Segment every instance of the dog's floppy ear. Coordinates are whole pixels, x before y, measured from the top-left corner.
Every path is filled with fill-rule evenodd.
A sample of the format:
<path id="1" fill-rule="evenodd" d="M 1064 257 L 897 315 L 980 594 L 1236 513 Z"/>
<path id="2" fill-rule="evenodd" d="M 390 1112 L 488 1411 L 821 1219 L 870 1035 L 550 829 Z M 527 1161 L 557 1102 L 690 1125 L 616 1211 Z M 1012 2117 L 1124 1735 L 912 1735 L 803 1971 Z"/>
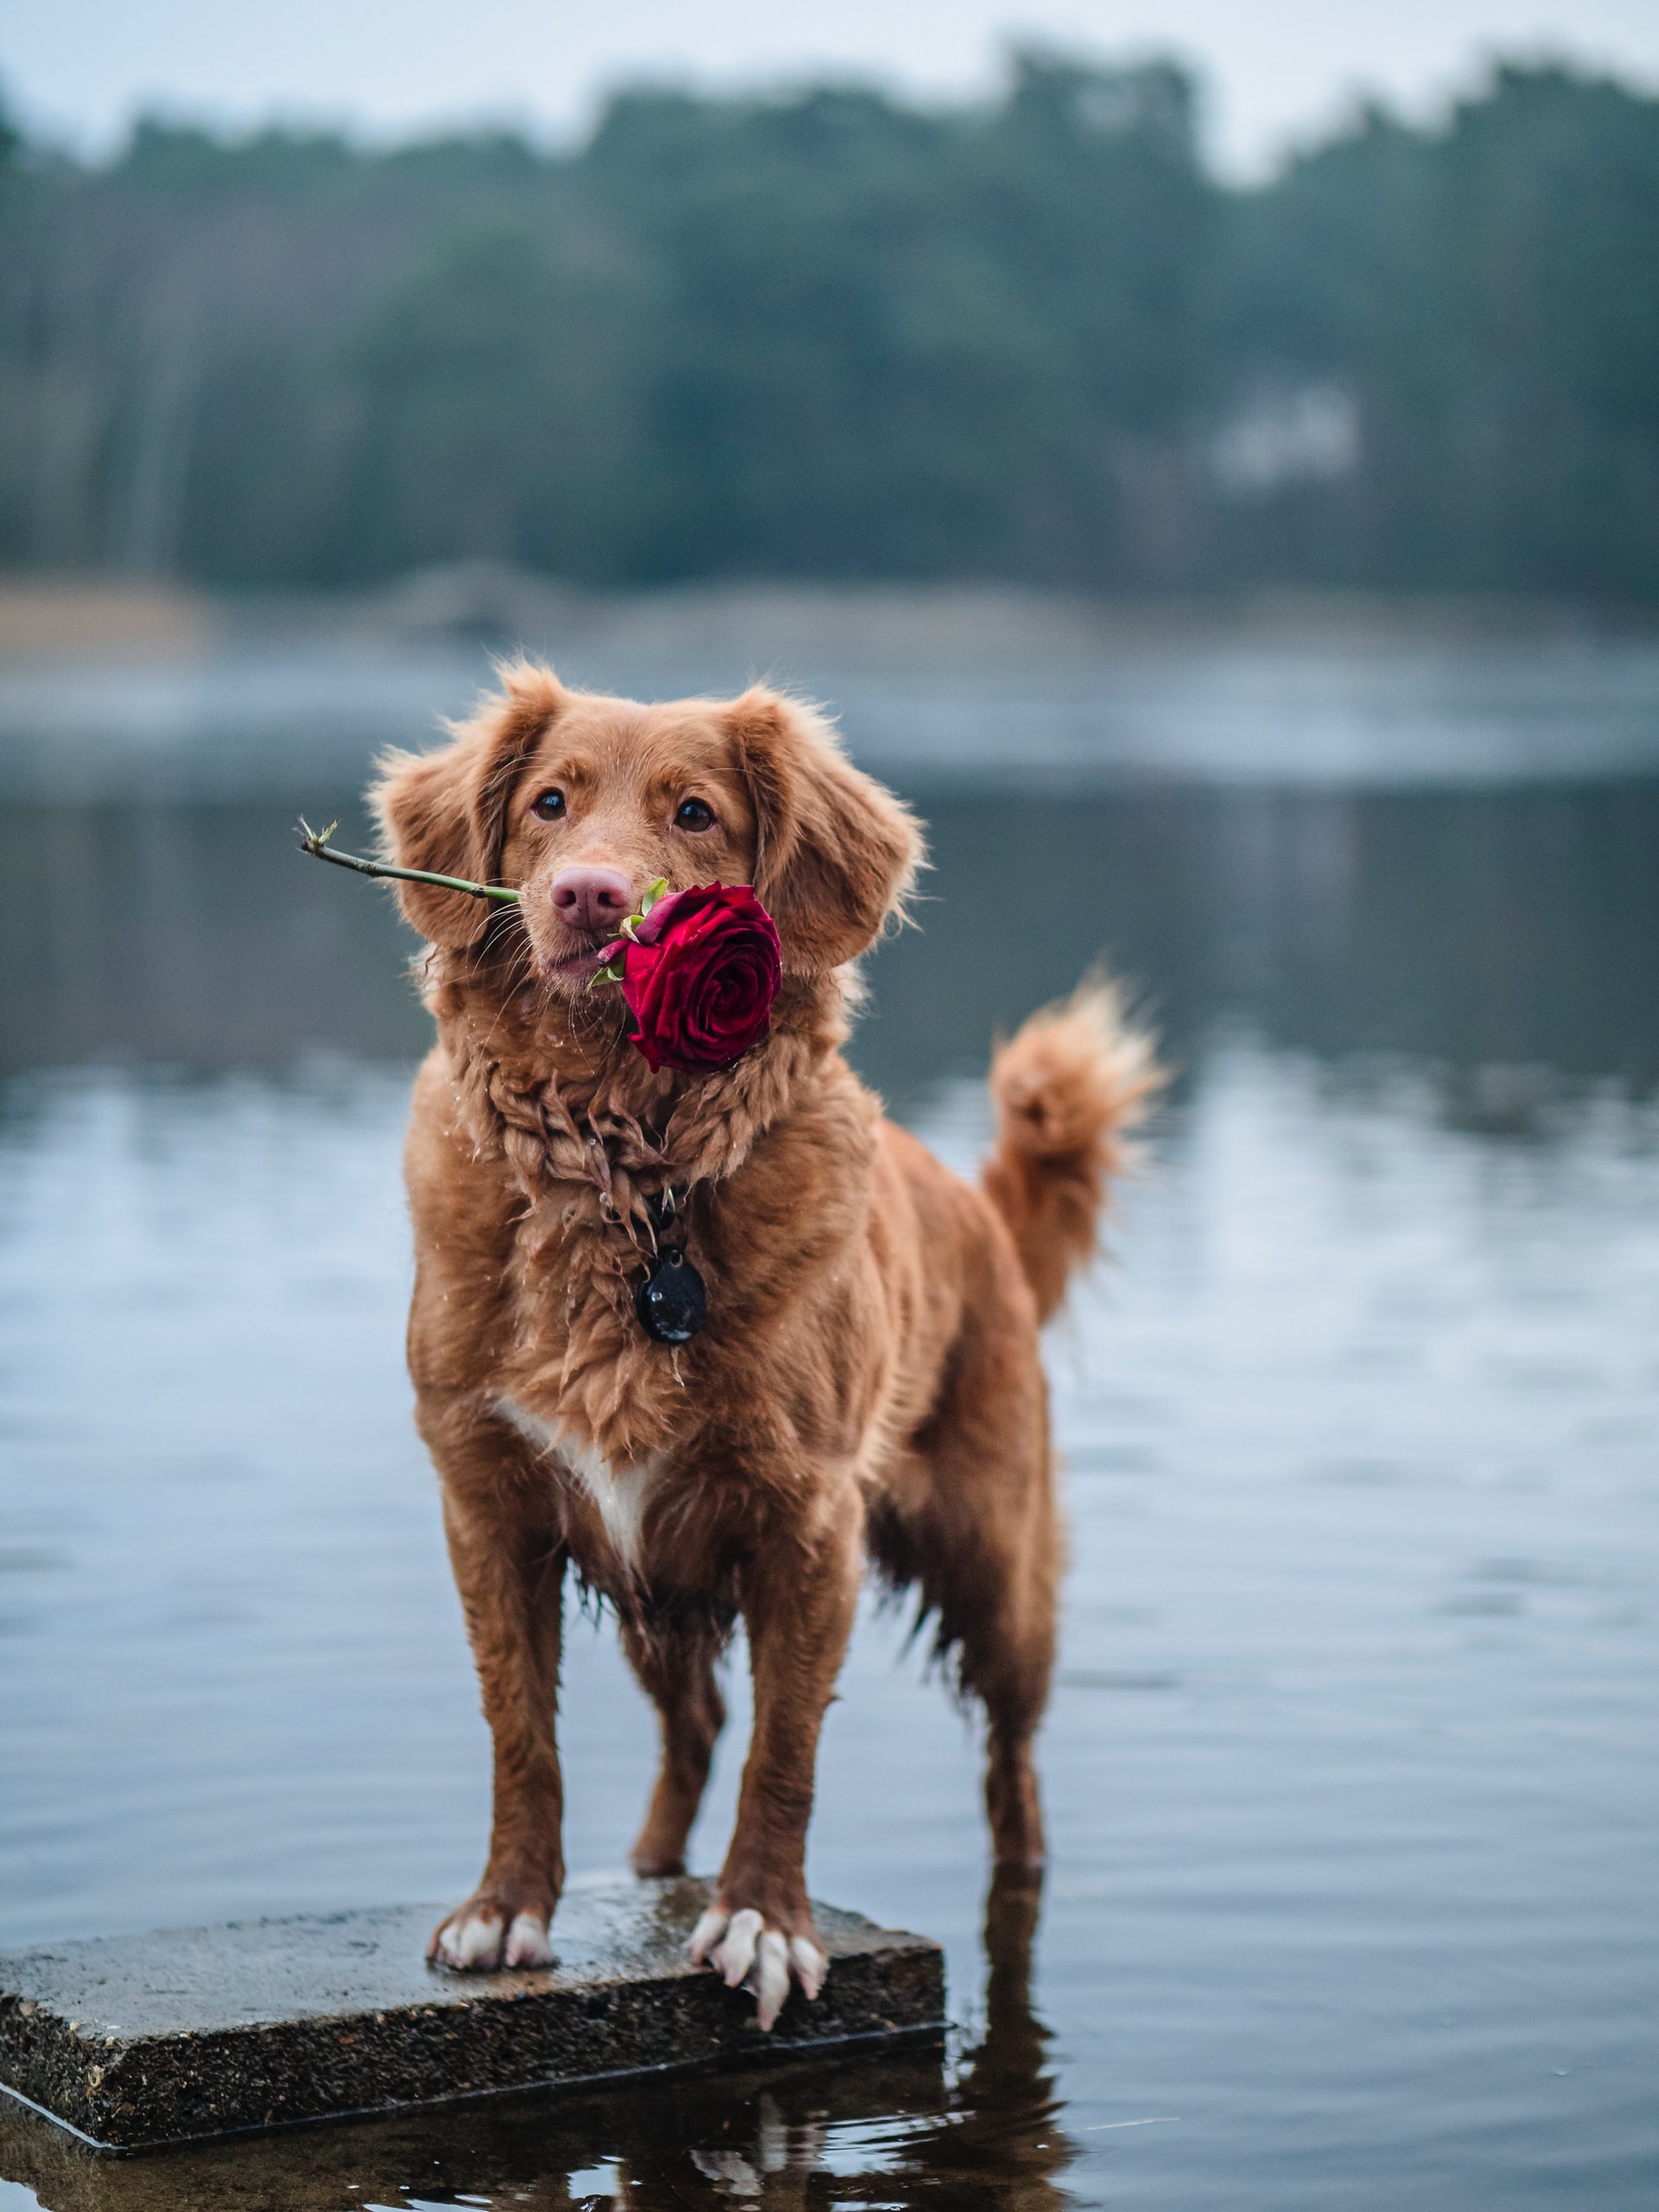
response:
<path id="1" fill-rule="evenodd" d="M 900 909 L 923 858 L 923 841 L 912 817 L 896 798 L 846 760 L 828 724 L 812 711 L 766 689 L 755 686 L 726 709 L 728 724 L 739 746 L 757 818 L 756 893 L 778 922 L 785 969 L 810 974 L 837 967 L 867 950 L 891 914 Z"/>
<path id="2" fill-rule="evenodd" d="M 469 721 L 455 727 L 452 743 L 425 756 L 395 751 L 382 756 L 379 780 L 369 796 L 380 825 L 382 856 L 397 864 L 486 883 L 497 880 L 505 839 L 505 810 L 518 774 L 567 696 L 550 670 L 521 663 L 504 671 L 501 691 L 482 701 Z M 468 948 L 481 939 L 495 905 L 473 896 L 401 881 L 396 887 L 399 905 L 411 926 L 434 944 L 453 949 Z"/>

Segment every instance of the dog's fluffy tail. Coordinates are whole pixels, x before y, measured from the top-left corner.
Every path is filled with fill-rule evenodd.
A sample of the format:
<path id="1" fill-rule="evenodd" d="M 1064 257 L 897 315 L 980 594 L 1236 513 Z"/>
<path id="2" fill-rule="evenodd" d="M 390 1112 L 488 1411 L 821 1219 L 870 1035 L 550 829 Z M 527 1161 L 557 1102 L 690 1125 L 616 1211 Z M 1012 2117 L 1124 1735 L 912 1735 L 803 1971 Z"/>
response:
<path id="1" fill-rule="evenodd" d="M 1155 1057 L 1155 1039 L 1130 1019 L 1119 987 L 1095 975 L 1068 998 L 1037 1013 L 995 1054 L 989 1080 L 998 1123 L 997 1146 L 983 1168 L 983 1187 L 1009 1227 L 1044 1321 L 1058 1308 L 1071 1276 L 1095 1252 L 1111 1181 L 1124 1165 L 1127 1139 L 1167 1077 Z"/>

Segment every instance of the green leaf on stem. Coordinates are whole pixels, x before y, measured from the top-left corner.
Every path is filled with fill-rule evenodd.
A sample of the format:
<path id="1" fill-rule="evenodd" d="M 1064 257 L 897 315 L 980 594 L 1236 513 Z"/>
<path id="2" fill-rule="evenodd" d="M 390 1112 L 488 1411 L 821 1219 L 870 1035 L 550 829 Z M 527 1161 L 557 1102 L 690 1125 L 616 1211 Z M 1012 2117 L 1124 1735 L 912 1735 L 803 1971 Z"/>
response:
<path id="1" fill-rule="evenodd" d="M 640 911 L 625 918 L 620 925 L 620 935 L 609 950 L 620 956 L 618 966 L 607 964 L 599 969 L 589 980 L 587 988 L 589 991 L 602 979 L 620 984 L 626 979 L 620 961 L 626 958 L 625 942 L 637 940 L 637 929 L 668 890 L 667 879 L 657 879 L 647 888 L 643 896 Z"/>

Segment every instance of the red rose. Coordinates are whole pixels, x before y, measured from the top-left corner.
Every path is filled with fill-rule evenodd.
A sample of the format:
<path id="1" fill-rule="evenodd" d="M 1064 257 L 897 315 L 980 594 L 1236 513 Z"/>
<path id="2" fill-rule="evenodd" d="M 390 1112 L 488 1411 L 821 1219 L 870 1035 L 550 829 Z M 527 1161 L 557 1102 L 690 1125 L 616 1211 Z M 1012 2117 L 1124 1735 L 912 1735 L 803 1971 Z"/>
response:
<path id="1" fill-rule="evenodd" d="M 766 1034 L 781 976 L 779 938 L 774 922 L 749 887 L 715 884 L 661 897 L 626 943 L 621 989 L 634 1024 L 629 1034 L 654 1071 L 665 1065 L 687 1072 L 728 1066 Z"/>

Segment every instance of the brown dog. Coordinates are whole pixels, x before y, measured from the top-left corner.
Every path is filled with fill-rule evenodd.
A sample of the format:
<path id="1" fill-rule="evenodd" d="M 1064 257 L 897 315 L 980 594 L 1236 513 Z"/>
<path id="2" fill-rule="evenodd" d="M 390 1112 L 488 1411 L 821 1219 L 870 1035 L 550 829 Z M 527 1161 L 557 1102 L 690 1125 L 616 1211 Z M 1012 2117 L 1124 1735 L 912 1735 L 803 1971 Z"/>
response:
<path id="1" fill-rule="evenodd" d="M 645 1875 L 678 1871 L 723 1716 L 715 1665 L 741 1613 L 752 1651 L 755 1718 L 733 1840 L 691 1954 L 753 1990 L 768 2028 L 796 1980 L 815 1997 L 828 1966 L 808 1906 L 803 1866 L 820 1727 L 845 1651 L 867 1551 L 893 1586 L 916 1585 L 964 1688 L 988 1716 L 988 1811 L 998 1862 L 1033 1865 L 1044 1850 L 1032 1749 L 1051 1675 L 1060 1547 L 1038 1331 L 1092 1247 L 1121 1135 L 1158 1079 L 1150 1049 L 1098 987 L 1028 1022 L 994 1063 L 1001 1135 L 982 1191 L 963 1184 L 882 1114 L 841 1058 L 858 959 L 901 906 L 922 855 L 917 825 L 898 801 L 847 762 L 821 720 L 773 692 L 652 707 L 564 690 L 547 670 L 520 664 L 442 751 L 390 760 L 377 796 L 389 855 L 401 864 L 519 888 L 517 907 L 405 884 L 403 911 L 433 947 L 424 972 L 440 1037 L 416 1083 L 407 1164 L 418 1261 L 409 1340 L 421 1430 L 440 1471 L 449 1545 L 494 1742 L 494 1817 L 488 1862 L 477 1891 L 435 1931 L 430 1955 L 462 1968 L 543 1961 L 563 1874 L 556 1719 L 565 1568 L 614 1605 L 628 1656 L 661 1713 L 662 1762 L 632 1863 Z M 768 1038 L 725 1071 L 654 1075 L 626 1038 L 617 987 L 589 988 L 601 945 L 654 880 L 753 885 L 780 931 L 785 975 Z M 707 1326 L 673 1348 L 645 1333 L 633 1300 L 668 1208 L 709 1292 Z"/>

